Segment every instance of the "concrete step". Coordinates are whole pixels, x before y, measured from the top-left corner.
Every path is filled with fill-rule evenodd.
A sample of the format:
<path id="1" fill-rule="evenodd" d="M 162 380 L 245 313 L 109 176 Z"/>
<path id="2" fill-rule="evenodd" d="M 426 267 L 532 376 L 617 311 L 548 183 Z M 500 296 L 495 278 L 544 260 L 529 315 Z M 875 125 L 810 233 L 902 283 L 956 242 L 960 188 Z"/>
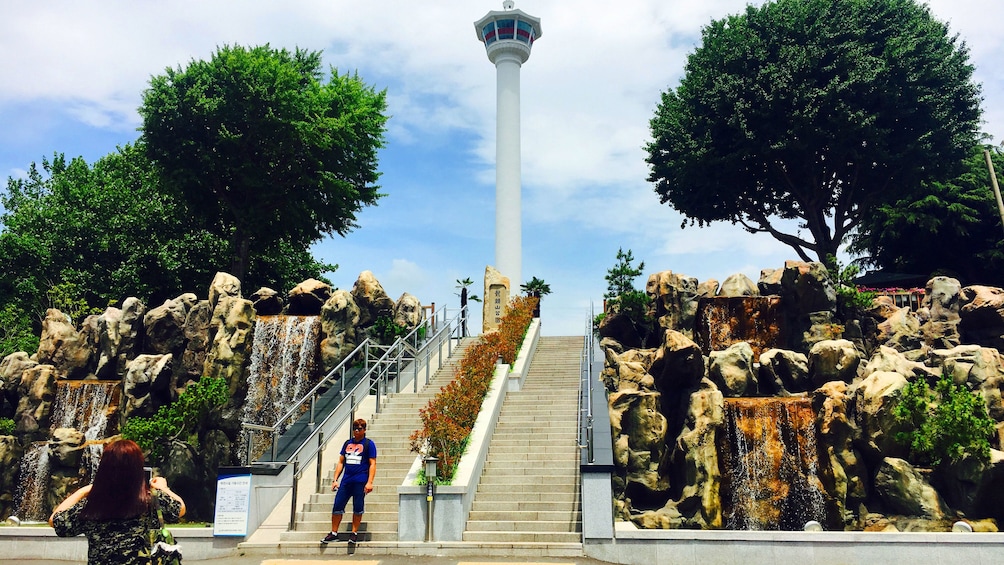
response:
<path id="1" fill-rule="evenodd" d="M 525 512 L 537 513 L 544 512 L 557 512 L 556 505 L 566 506 L 572 510 L 563 510 L 559 512 L 578 512 L 578 504 L 576 495 L 574 494 L 561 495 L 564 499 L 556 495 L 553 500 L 541 501 L 515 500 L 510 496 L 479 494 L 478 499 L 472 507 L 472 512 L 483 512 L 491 514 L 498 513 L 511 513 L 515 514 Z"/>
<path id="2" fill-rule="evenodd" d="M 575 543 L 581 541 L 581 533 L 573 532 L 524 532 L 502 531 L 465 531 L 463 537 L 464 541 L 468 542 L 489 543 L 489 542 L 510 544 L 517 543 Z"/>
<path id="3" fill-rule="evenodd" d="M 548 484 L 542 483 L 528 484 L 525 480 L 521 483 L 516 484 L 503 482 L 495 483 L 493 478 L 489 477 L 483 477 L 478 489 L 478 493 L 507 493 L 515 497 L 522 497 L 529 494 L 566 493 L 572 493 L 577 492 L 578 488 L 577 483 L 558 484 Z"/>
<path id="4" fill-rule="evenodd" d="M 571 516 L 566 516 L 567 519 L 546 521 L 542 520 L 487 520 L 469 519 L 466 532 L 501 532 L 536 533 L 540 532 L 553 533 L 569 533 L 578 531 L 578 523 L 570 520 Z"/>
<path id="5" fill-rule="evenodd" d="M 575 511 L 570 512 L 549 510 L 539 511 L 528 510 L 518 511 L 496 510 L 484 510 L 478 511 L 472 510 L 469 517 L 469 521 L 484 523 L 508 521 L 515 522 L 538 522 L 542 523 L 555 522 L 563 522 L 576 523 L 581 521 L 581 512 Z M 476 530 L 468 524 L 468 529 Z"/>

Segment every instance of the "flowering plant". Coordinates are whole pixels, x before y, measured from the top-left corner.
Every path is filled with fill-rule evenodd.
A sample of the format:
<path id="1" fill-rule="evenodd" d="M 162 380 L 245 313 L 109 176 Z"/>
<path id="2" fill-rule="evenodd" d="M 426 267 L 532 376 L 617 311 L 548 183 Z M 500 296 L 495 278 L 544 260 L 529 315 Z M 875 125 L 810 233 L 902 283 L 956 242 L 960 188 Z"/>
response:
<path id="1" fill-rule="evenodd" d="M 466 447 L 468 438 L 490 387 L 498 359 L 510 365 L 514 362 L 532 318 L 532 312 L 539 298 L 523 296 L 513 300 L 497 331 L 482 336 L 477 343 L 468 348 L 457 369 L 453 380 L 438 393 L 420 413 L 423 427 L 410 435 L 411 450 L 425 457 L 431 456 L 439 458 L 437 477 L 442 483 L 450 483 Z"/>

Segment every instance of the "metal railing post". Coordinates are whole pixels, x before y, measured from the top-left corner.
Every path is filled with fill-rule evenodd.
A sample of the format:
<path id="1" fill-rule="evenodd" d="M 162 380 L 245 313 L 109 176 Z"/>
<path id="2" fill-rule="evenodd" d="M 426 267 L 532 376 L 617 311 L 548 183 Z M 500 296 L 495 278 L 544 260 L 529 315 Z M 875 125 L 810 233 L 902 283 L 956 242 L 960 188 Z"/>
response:
<path id="1" fill-rule="evenodd" d="M 296 513 L 298 489 L 299 469 L 299 459 L 293 461 L 293 476 L 291 510 L 288 531 L 295 531 L 296 521 Z"/>
<path id="2" fill-rule="evenodd" d="M 323 462 L 324 431 L 318 433 L 318 447 L 316 461 L 317 459 L 316 468 L 316 492 L 320 493 L 324 492 L 322 488 Z"/>

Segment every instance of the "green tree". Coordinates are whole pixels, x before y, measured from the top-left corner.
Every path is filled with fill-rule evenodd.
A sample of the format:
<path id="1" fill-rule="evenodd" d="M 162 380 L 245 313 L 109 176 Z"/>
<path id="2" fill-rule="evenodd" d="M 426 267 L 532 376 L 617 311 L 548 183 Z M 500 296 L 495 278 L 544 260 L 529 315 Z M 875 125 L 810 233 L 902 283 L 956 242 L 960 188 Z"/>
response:
<path id="1" fill-rule="evenodd" d="M 141 147 L 127 145 L 89 165 L 81 157 L 67 161 L 61 153 L 30 166 L 26 179 L 8 179 L 7 190 L 0 195 L 2 229 L 0 233 L 0 264 L 6 265 L 0 276 L 0 304 L 11 305 L 3 320 L 5 328 L 23 332 L 26 323 L 34 335 L 47 307 L 57 307 L 79 322 L 81 317 L 133 296 L 155 306 L 182 293 L 206 287 L 216 271 L 226 269 L 226 241 L 206 227 L 209 221 L 170 195 L 163 193 L 157 172 Z M 306 249 L 279 240 L 250 262 L 254 282 L 282 290 L 334 267 L 315 261 Z M 15 312 L 27 318 L 16 323 Z"/>
<path id="2" fill-rule="evenodd" d="M 276 50 L 267 45 L 250 48 L 225 46 L 217 50 L 209 60 L 192 61 L 186 68 L 167 68 L 165 74 L 152 78 L 139 111 L 143 119 L 142 137 L 149 156 L 160 165 L 165 181 L 193 207 L 213 216 L 229 243 L 230 272 L 243 280 L 251 258 L 262 255 L 281 241 L 295 249 L 306 248 L 327 234 L 345 234 L 356 226 L 356 214 L 363 206 L 377 203 L 377 150 L 382 146 L 386 120 L 385 92 L 376 92 L 356 75 L 340 74 L 332 68 L 330 80 L 323 81 L 320 52 Z"/>
<path id="3" fill-rule="evenodd" d="M 26 179 L 10 179 L 0 201 L 4 207 L 0 237 L 0 260 L 6 267 L 0 274 L 0 294 L 15 299 L 23 311 L 42 317 L 47 306 L 71 299 L 83 313 L 85 306 L 102 309 L 131 295 L 158 302 L 188 289 L 204 287 L 219 265 L 212 255 L 219 247 L 218 238 L 194 226 L 183 208 L 171 197 L 160 194 L 156 174 L 140 148 L 128 145 L 98 160 L 91 168 L 81 157 L 67 161 L 61 153 L 42 161 L 41 169 L 33 162 Z"/>
<path id="4" fill-rule="evenodd" d="M 980 87 L 973 82 L 967 47 L 916 0 L 777 0 L 713 22 L 703 30 L 701 44 L 689 57 L 679 87 L 666 91 L 650 124 L 653 140 L 647 147 L 650 177 L 660 198 L 699 226 L 718 221 L 737 223 L 751 233 L 764 232 L 790 247 L 804 260 L 825 260 L 860 223 L 866 209 L 927 181 L 951 178 L 976 137 L 980 114 Z"/>
<path id="5" fill-rule="evenodd" d="M 643 344 L 651 332 L 651 319 L 648 312 L 651 300 L 645 291 L 637 290 L 634 286 L 634 280 L 644 272 L 644 262 L 640 262 L 637 266 L 632 265 L 635 259 L 630 249 L 626 252 L 619 248 L 616 257 L 617 263 L 604 275 L 609 287 L 604 295 L 605 303 L 605 312 L 594 321 L 594 325 L 598 327 L 601 321 L 606 318 L 608 314 L 620 314 L 627 320 Z"/>
<path id="6" fill-rule="evenodd" d="M 1004 242 L 1001 223 L 982 146 L 972 149 L 963 173 L 950 181 L 923 183 L 919 189 L 892 202 L 866 210 L 860 232 L 853 237 L 850 248 L 852 252 L 865 255 L 863 264 L 896 272 L 930 276 L 944 274 L 958 278 L 964 284 L 1004 285 Z M 999 147 L 990 149 L 995 171 L 1004 171 L 1004 152 Z"/>

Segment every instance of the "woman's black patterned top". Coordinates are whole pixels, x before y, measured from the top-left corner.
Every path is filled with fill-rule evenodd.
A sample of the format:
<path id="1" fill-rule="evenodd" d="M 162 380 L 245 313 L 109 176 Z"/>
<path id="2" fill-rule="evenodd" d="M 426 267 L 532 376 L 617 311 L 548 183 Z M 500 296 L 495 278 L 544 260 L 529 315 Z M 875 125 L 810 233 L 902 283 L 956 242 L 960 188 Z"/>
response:
<path id="1" fill-rule="evenodd" d="M 150 511 L 138 517 L 130 519 L 97 521 L 80 519 L 80 512 L 86 505 L 88 499 L 85 498 L 68 509 L 54 515 L 53 522 L 56 535 L 62 537 L 70 537 L 82 534 L 88 538 L 88 565 L 150 565 L 150 530 L 160 528 L 160 522 L 152 503 Z M 157 498 L 165 522 L 176 522 L 179 518 L 181 503 L 172 497 L 161 494 Z"/>

